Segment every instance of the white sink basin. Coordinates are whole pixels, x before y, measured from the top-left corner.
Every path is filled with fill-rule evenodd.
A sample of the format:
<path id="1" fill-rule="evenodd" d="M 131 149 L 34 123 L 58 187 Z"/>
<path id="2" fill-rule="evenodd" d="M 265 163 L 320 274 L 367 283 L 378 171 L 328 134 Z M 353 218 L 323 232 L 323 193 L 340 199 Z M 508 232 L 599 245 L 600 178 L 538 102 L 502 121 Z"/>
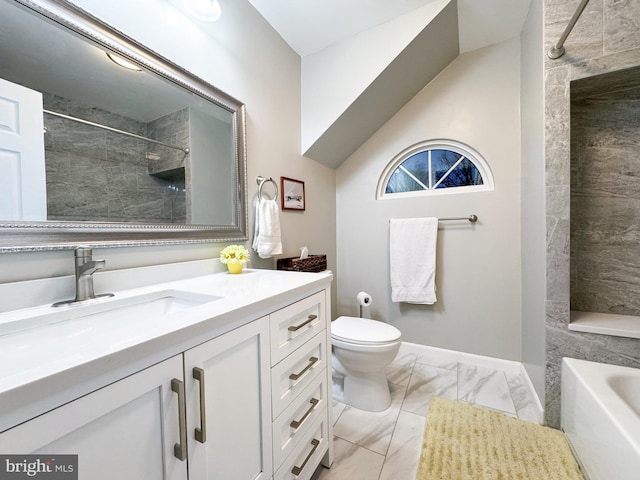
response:
<path id="1" fill-rule="evenodd" d="M 0 314 L 0 336 L 40 326 L 81 318 L 109 321 L 115 319 L 135 322 L 138 318 L 159 317 L 221 299 L 223 297 L 186 291 L 169 289 L 139 295 L 107 298 L 96 302 L 82 305 L 73 305 L 66 307 L 38 307 Z"/>

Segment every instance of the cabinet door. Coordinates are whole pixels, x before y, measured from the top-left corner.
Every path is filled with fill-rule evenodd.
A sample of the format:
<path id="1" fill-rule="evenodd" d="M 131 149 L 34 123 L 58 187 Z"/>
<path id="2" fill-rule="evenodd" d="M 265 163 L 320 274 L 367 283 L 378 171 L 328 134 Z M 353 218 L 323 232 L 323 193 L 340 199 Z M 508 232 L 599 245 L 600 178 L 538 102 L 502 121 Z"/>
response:
<path id="1" fill-rule="evenodd" d="M 4 454 L 77 454 L 79 480 L 127 480 L 154 479 L 187 480 L 186 461 L 180 461 L 174 455 L 174 446 L 179 440 L 179 412 L 177 395 L 171 389 L 172 378 L 182 379 L 183 373 L 182 356 L 176 356 L 108 386 L 69 403 L 0 434 L 0 451 Z"/>
<path id="2" fill-rule="evenodd" d="M 186 376 L 188 441 L 190 480 L 268 480 L 272 473 L 269 372 L 269 324 L 267 316 L 185 352 L 185 372 Z"/>

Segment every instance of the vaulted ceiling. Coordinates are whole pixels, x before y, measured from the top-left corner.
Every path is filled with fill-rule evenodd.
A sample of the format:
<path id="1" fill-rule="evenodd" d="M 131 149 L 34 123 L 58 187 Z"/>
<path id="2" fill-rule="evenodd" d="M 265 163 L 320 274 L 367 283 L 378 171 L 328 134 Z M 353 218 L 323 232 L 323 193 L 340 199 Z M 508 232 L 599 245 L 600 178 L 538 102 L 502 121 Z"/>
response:
<path id="1" fill-rule="evenodd" d="M 500 42 L 520 35 L 532 0 L 248 0 L 302 59 L 302 154 L 332 168 L 336 168 L 460 54 Z M 357 59 L 370 58 L 368 68 L 349 68 L 341 57 L 346 50 Z M 374 44 L 398 43 L 391 49 L 395 53 L 385 56 Z M 399 24 L 416 29 L 409 37 Z M 371 47 L 363 46 L 363 38 L 369 39 Z M 337 93 L 336 88 L 345 90 Z"/>
<path id="2" fill-rule="evenodd" d="M 249 0 L 258 11 L 299 55 L 304 56 L 316 52 L 359 33 L 393 20 L 438 0 Z M 531 0 L 457 0 L 461 52 L 466 52 L 505 40 L 519 35 L 528 11 Z"/>

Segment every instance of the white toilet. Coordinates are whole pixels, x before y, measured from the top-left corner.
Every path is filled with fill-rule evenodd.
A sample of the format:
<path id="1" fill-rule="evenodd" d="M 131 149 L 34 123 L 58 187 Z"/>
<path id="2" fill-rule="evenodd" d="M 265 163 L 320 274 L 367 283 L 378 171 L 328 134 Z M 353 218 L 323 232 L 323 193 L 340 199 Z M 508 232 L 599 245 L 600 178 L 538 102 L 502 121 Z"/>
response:
<path id="1" fill-rule="evenodd" d="M 351 406 L 368 411 L 381 411 L 387 409 L 391 403 L 390 391 L 384 369 L 397 355 L 401 342 L 401 332 L 391 325 L 375 320 L 355 317 L 341 316 L 331 323 L 331 341 L 333 348 L 332 363 L 334 376 L 334 380 L 342 384 L 342 390 L 334 388 L 334 397 Z"/>

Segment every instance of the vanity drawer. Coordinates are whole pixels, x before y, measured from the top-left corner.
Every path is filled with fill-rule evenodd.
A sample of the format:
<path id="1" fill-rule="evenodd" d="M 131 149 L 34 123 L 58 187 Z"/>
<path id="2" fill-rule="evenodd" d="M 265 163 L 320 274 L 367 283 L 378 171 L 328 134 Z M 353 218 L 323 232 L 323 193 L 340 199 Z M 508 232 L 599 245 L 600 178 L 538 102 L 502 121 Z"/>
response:
<path id="1" fill-rule="evenodd" d="M 327 399 L 328 392 L 326 375 L 318 375 L 311 384 L 302 391 L 273 423 L 273 464 L 276 469 L 292 451 L 322 412 L 326 417 Z"/>
<path id="2" fill-rule="evenodd" d="M 276 472 L 274 476 L 274 480 L 309 480 L 319 464 L 328 447 L 329 437 L 326 408 L 320 414 L 309 430 L 300 440 L 295 446 L 292 452 Z"/>
<path id="3" fill-rule="evenodd" d="M 272 402 L 272 419 L 276 418 L 280 415 L 293 399 L 297 397 L 306 387 L 312 383 L 316 376 L 326 368 L 327 364 L 326 333 L 322 331 L 289 356 L 272 368 L 271 380 Z"/>
<path id="4" fill-rule="evenodd" d="M 320 292 L 270 314 L 271 352 L 271 363 L 275 365 L 319 332 L 325 328 L 324 309 L 324 292 Z"/>

